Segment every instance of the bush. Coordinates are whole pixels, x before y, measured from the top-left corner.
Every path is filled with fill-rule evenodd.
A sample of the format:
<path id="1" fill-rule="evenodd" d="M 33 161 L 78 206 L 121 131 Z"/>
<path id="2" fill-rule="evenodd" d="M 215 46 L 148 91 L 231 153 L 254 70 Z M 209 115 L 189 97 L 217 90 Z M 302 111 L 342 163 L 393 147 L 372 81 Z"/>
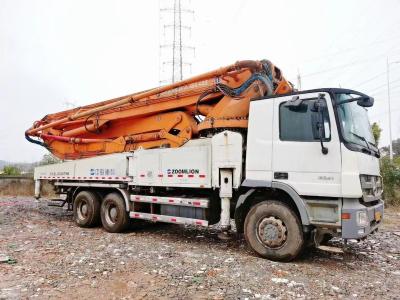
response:
<path id="1" fill-rule="evenodd" d="M 388 157 L 383 157 L 381 160 L 381 174 L 383 178 L 384 190 L 384 198 L 387 204 L 392 205 L 400 205 L 400 162 L 398 157 L 392 163 Z"/>
<path id="2" fill-rule="evenodd" d="M 13 166 L 4 166 L 3 171 L 3 175 L 7 175 L 12 176 L 20 175 L 21 173 L 20 171 L 17 167 Z"/>

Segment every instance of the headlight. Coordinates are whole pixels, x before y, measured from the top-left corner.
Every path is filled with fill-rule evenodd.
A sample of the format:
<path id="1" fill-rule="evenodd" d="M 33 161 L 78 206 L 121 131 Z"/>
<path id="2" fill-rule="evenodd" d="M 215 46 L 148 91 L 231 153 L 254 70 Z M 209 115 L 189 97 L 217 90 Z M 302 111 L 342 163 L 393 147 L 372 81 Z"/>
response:
<path id="1" fill-rule="evenodd" d="M 367 213 L 364 211 L 361 211 L 357 212 L 357 222 L 358 226 L 363 227 L 364 227 L 368 226 L 368 222 Z"/>

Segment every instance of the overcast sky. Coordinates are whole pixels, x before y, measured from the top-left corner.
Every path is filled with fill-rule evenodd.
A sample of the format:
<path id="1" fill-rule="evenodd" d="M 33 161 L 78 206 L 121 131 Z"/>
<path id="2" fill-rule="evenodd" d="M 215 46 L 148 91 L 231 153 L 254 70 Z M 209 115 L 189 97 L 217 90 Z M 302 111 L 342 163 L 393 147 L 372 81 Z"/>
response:
<path id="1" fill-rule="evenodd" d="M 159 46 L 161 41 L 158 0 L 141 1 L 125 0 L 0 0 L 0 160 L 29 162 L 39 160 L 46 151 L 42 148 L 24 141 L 24 131 L 35 121 L 50 113 L 66 109 L 66 102 L 82 105 L 138 91 L 157 86 L 159 81 Z M 268 1 L 232 0 L 218 1 L 192 0 L 192 8 L 195 12 L 192 28 L 191 42 L 196 48 L 195 57 L 191 58 L 193 75 L 244 59 L 268 59 L 280 67 L 287 78 L 296 84 L 298 71 L 302 79 L 302 89 L 325 87 L 342 87 L 355 89 L 373 95 L 377 101 L 369 113 L 371 121 L 377 121 L 383 129 L 381 145 L 388 144 L 388 113 L 386 80 L 386 59 L 391 60 L 390 71 L 393 137 L 400 137 L 400 64 L 392 63 L 400 60 L 400 0 L 394 0 Z"/>

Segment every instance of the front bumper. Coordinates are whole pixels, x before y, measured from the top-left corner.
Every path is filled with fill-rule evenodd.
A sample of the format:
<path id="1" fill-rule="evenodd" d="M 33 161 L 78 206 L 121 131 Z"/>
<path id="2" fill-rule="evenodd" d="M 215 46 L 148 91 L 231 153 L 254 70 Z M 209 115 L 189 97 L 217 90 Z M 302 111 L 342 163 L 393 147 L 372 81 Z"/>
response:
<path id="1" fill-rule="evenodd" d="M 348 199 L 343 199 L 342 214 L 346 214 L 351 217 L 344 219 L 342 217 L 342 238 L 347 239 L 360 239 L 365 237 L 376 230 L 383 222 L 384 204 L 383 200 L 378 200 L 375 205 L 367 206 L 361 203 L 360 203 L 359 199 Z M 364 212 L 366 215 L 366 219 L 363 225 L 358 222 L 359 217 L 358 216 L 359 212 Z"/>

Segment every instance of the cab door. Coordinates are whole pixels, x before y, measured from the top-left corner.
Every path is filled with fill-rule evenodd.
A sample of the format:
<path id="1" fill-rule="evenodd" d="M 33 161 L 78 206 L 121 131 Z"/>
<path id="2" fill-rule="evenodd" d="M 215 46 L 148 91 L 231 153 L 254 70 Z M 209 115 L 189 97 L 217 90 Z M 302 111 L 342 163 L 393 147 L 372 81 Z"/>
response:
<path id="1" fill-rule="evenodd" d="M 272 162 L 273 180 L 290 185 L 299 195 L 310 196 L 322 196 L 339 197 L 341 193 L 341 160 L 340 143 L 331 98 L 328 92 L 314 92 L 292 96 L 274 98 L 273 137 L 273 158 Z M 322 109 L 317 110 L 316 101 L 324 104 Z M 321 145 L 320 136 L 322 136 L 322 147 Z M 328 152 L 322 150 L 324 146 Z M 319 131 L 317 125 L 321 126 Z"/>

